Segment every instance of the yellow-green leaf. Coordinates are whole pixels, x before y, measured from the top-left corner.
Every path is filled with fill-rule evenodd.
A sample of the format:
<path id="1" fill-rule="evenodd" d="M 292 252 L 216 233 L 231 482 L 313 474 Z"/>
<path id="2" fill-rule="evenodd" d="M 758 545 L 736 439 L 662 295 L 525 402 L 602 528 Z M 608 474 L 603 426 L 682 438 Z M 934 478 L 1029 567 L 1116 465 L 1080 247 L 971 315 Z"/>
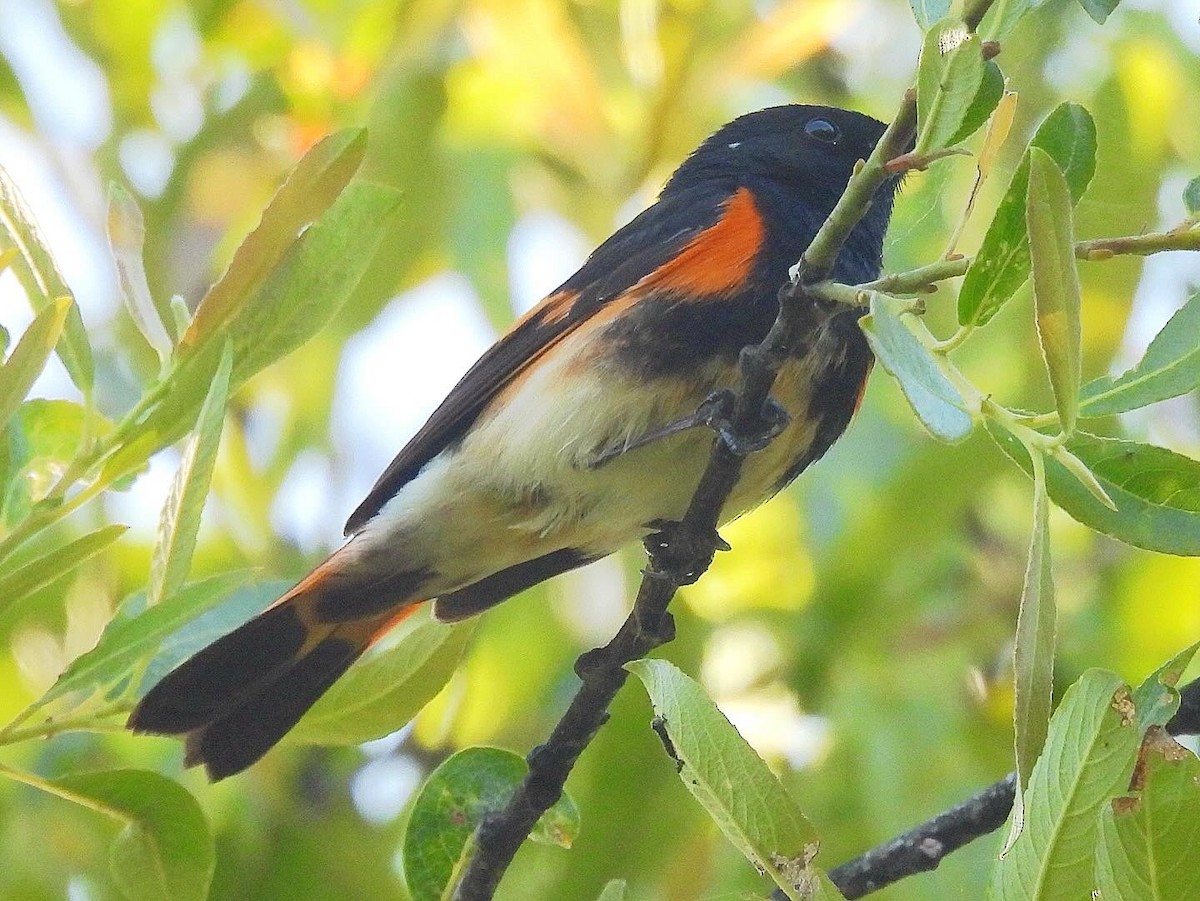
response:
<path id="1" fill-rule="evenodd" d="M 38 313 L 13 350 L 9 358 L 0 369 L 0 428 L 9 422 L 41 372 L 62 332 L 69 310 L 74 304 L 70 297 L 61 297 L 45 307 Z"/>
<path id="2" fill-rule="evenodd" d="M 116 524 L 100 528 L 21 565 L 9 571 L 7 566 L 0 568 L 0 610 L 5 610 L 36 591 L 68 573 L 118 540 L 128 529 L 126 525 Z"/>
<path id="3" fill-rule="evenodd" d="M 1009 849 L 1023 830 L 1025 809 L 1023 799 L 1034 765 L 1045 743 L 1051 711 L 1056 621 L 1056 608 L 1049 546 L 1047 490 L 1043 476 L 1035 479 L 1034 504 L 1034 522 L 1019 612 L 1014 648 L 1014 725 L 1017 778 L 1010 832 L 1005 846 Z"/>
<path id="4" fill-rule="evenodd" d="M 1155 732 L 1144 750 L 1144 768 L 1140 774 L 1141 788 L 1131 795 L 1114 799 L 1100 811 L 1100 839 L 1096 846 L 1096 875 L 1102 901 L 1177 901 L 1200 898 L 1200 869 L 1195 864 L 1196 849 L 1200 846 L 1200 759 L 1159 730 Z"/>
<path id="5" fill-rule="evenodd" d="M 35 311 L 40 312 L 60 299 L 74 296 L 60 273 L 52 254 L 42 238 L 31 214 L 15 184 L 4 169 L 0 166 L 0 250 L 13 247 L 18 253 L 9 260 L 9 264 L 23 287 Z M 90 344 L 78 308 L 73 305 L 68 310 L 62 333 L 58 339 L 57 352 L 72 380 L 85 396 L 90 395 L 94 382 L 94 362 Z"/>
<path id="6" fill-rule="evenodd" d="M 346 186 L 359 167 L 366 149 L 366 132 L 361 129 L 341 131 L 327 137 L 312 148 L 293 169 L 264 212 L 259 224 L 240 245 L 226 271 L 202 300 L 182 341 L 188 347 L 195 346 L 213 335 L 252 298 L 258 287 L 278 264 L 289 247 L 296 242 L 297 236 L 329 207 Z"/>
<path id="7" fill-rule="evenodd" d="M 302 345 L 326 325 L 348 299 L 367 270 L 386 231 L 393 227 L 393 219 L 401 203 L 401 193 L 392 187 L 358 181 L 345 189 L 334 204 L 285 251 L 277 267 L 264 279 L 261 288 L 238 311 L 228 324 L 228 331 L 233 341 L 235 385 Z"/>
<path id="8" fill-rule="evenodd" d="M 415 624 L 394 643 L 360 662 L 330 688 L 304 716 L 289 734 L 288 740 L 304 743 L 331 745 L 355 745 L 388 735 L 408 723 L 447 683 L 455 670 L 472 629 L 469 624 L 450 625 L 434 621 L 425 611 L 415 615 Z"/>
<path id="9" fill-rule="evenodd" d="M 1124 440 L 1103 438 L 1077 431 L 1065 446 L 1090 470 L 1116 509 L 1107 506 L 1055 458 L 1045 460 L 1050 497 L 1077 521 L 1126 543 L 1157 552 L 1191 556 L 1200 555 L 1200 462 L 1164 448 Z M 1014 461 L 1029 473 L 1033 466 L 1024 447 L 1006 431 L 989 425 L 988 433 Z"/>
<path id="10" fill-rule="evenodd" d="M 413 804 L 402 846 L 405 879 L 412 901 L 441 901 L 447 899 L 473 853 L 472 835 L 483 817 L 502 809 L 529 770 L 525 760 L 513 752 L 498 748 L 475 747 L 459 751 L 437 767 L 421 789 Z M 580 826 L 579 811 L 569 794 L 564 793 L 552 807 L 542 815 L 530 836 L 532 841 L 569 848 L 578 834 Z"/>
<path id="11" fill-rule="evenodd" d="M 811 865 L 819 847 L 819 839 L 813 827 L 770 769 L 713 703 L 698 684 L 669 662 L 657 658 L 632 661 L 625 667 L 643 682 L 663 730 L 670 739 L 669 753 L 675 760 L 680 778 L 733 845 L 762 872 L 768 874 L 790 899 L 802 898 L 815 890 L 820 878 Z"/>
<path id="12" fill-rule="evenodd" d="M 109 184 L 106 231 L 123 299 L 129 314 L 146 340 L 158 353 L 163 360 L 172 352 L 173 340 L 164 323 L 171 322 L 169 310 L 157 308 L 150 291 L 143 263 L 145 228 L 141 211 L 136 201 L 122 186 L 115 182 Z"/>
<path id="13" fill-rule="evenodd" d="M 161 512 L 148 587 L 148 602 L 152 605 L 175 593 L 185 582 L 195 547 L 202 513 L 209 491 L 222 431 L 225 410 L 229 395 L 232 358 L 230 345 L 227 340 L 223 346 L 220 361 L 203 404 L 193 433 L 185 445 L 180 464 Z"/>
<path id="14" fill-rule="evenodd" d="M 1088 898 L 1092 879 L 1092 856 L 1098 837 L 1100 808 L 1127 786 L 1142 735 L 1137 727 L 1128 687 L 1114 674 L 1091 669 L 1066 691 L 1052 721 L 1044 750 L 1035 765 L 1025 797 L 1025 827 L 1011 848 L 994 866 L 988 898 L 992 901 L 1054 901 L 1065 898 Z"/>
<path id="15" fill-rule="evenodd" d="M 924 326 L 910 324 L 911 317 L 903 315 L 907 305 L 906 301 L 876 293 L 871 298 L 871 313 L 860 320 L 860 325 L 873 351 L 886 371 L 896 380 L 917 416 L 934 437 L 950 443 L 961 440 L 971 433 L 974 421 L 966 400 L 942 370 L 938 361 L 913 330 Z"/>
<path id="16" fill-rule="evenodd" d="M 1195 390 L 1200 383 L 1200 292 L 1196 292 L 1171 318 L 1151 342 L 1142 360 L 1119 377 L 1103 376 L 1087 383 L 1081 390 L 1080 416 L 1105 416 L 1132 410 Z"/>
<path id="17" fill-rule="evenodd" d="M 1053 159 L 1040 148 L 1032 147 L 1030 153 L 1030 170 L 1026 213 L 1027 218 L 1038 336 L 1053 392 L 1062 430 L 1069 435 L 1074 429 L 1078 412 L 1081 369 L 1081 296 L 1074 255 L 1074 249 L 1071 194 L 1065 177 Z"/>
<path id="18" fill-rule="evenodd" d="M 205 901 L 215 866 L 215 845 L 206 820 L 196 800 L 176 782 L 152 772 L 130 769 L 71 774 L 54 781 L 63 796 L 110 816 L 123 825 L 110 847 L 110 865 L 114 879 L 122 893 L 130 901 Z"/>
<path id="19" fill-rule="evenodd" d="M 920 155 L 948 147 L 962 133 L 984 78 L 985 68 L 979 37 L 970 33 L 963 22 L 957 19 L 945 19 L 927 31 L 922 49 L 918 73 L 918 130 L 915 152 Z M 977 116 L 976 127 L 986 120 L 990 108 L 981 116 Z M 1002 90 L 1002 77 L 999 91 L 993 92 L 997 101 Z"/>
<path id="20" fill-rule="evenodd" d="M 1029 278 L 1030 264 L 1026 214 L 1029 172 L 1028 152 L 1022 159 L 988 228 L 979 250 L 968 269 L 959 292 L 958 315 L 960 324 L 983 325 L 989 321 Z M 1077 104 L 1065 103 L 1055 109 L 1039 126 L 1029 145 L 1046 151 L 1065 173 L 1074 202 L 1078 202 L 1093 177 L 1096 163 L 1096 128 L 1088 111 Z"/>

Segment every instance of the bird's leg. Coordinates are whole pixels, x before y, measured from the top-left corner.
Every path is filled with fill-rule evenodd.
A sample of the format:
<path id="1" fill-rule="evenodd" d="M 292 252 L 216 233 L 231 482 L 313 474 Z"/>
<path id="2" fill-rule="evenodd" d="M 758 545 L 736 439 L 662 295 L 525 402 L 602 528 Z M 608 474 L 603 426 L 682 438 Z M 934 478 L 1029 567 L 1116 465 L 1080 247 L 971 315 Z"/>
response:
<path id="1" fill-rule="evenodd" d="M 646 433 L 629 442 L 605 450 L 589 463 L 588 469 L 598 469 L 630 451 L 686 430 L 702 426 L 711 428 L 718 432 L 731 451 L 738 456 L 746 456 L 764 448 L 788 426 L 791 417 L 780 404 L 769 396 L 765 402 L 760 416 L 765 426 L 761 432 L 748 436 L 740 436 L 735 433 L 730 422 L 735 396 L 732 390 L 724 388 L 713 392 L 703 401 L 693 414 Z"/>
<path id="2" fill-rule="evenodd" d="M 719 423 L 725 421 L 732 409 L 734 394 L 730 389 L 719 389 L 711 394 L 704 400 L 693 414 L 646 433 L 628 442 L 605 450 L 589 463 L 588 469 L 598 469 L 630 451 L 686 430 L 701 426 L 717 428 Z"/>

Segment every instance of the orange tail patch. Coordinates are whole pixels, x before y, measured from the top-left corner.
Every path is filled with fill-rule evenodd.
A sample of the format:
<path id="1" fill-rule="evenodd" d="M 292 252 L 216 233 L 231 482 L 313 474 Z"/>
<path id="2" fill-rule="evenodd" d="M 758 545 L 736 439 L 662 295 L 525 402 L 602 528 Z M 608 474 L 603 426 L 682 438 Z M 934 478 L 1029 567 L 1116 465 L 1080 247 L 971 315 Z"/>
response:
<path id="1" fill-rule="evenodd" d="M 128 727 L 138 732 L 186 736 L 186 765 L 203 764 L 214 781 L 236 773 L 257 761 L 287 733 L 301 717 L 376 639 L 415 611 L 421 602 L 415 600 L 362 619 L 331 622 L 322 615 L 327 583 L 333 570 L 328 561 L 257 617 L 200 651 L 166 676 L 142 700 L 129 718 Z"/>

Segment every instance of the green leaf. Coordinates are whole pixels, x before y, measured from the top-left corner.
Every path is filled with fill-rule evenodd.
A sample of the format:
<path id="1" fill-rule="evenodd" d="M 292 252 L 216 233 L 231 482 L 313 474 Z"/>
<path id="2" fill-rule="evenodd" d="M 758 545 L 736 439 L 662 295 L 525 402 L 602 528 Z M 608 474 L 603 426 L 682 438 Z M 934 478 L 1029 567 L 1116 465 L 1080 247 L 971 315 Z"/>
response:
<path id="1" fill-rule="evenodd" d="M 1138 729 L 1144 734 L 1151 726 L 1164 726 L 1179 708 L 1180 696 L 1175 687 L 1200 647 L 1200 641 L 1182 650 L 1147 678 L 1134 692 L 1133 699 L 1138 719 Z"/>
<path id="2" fill-rule="evenodd" d="M 37 312 L 62 299 L 71 297 L 72 293 L 60 273 L 52 255 L 40 236 L 34 220 L 16 186 L 4 169 L 0 166 L 0 251 L 10 246 L 19 252 L 9 263 Z M 62 334 L 57 343 L 57 352 L 72 380 L 85 396 L 90 396 L 94 381 L 94 363 L 90 344 L 78 308 L 72 304 L 67 313 Z"/>
<path id="3" fill-rule="evenodd" d="M 1030 149 L 1030 166 L 1026 213 L 1035 302 L 1037 330 L 1063 432 L 1068 435 L 1074 430 L 1078 411 L 1081 373 L 1081 293 L 1075 264 L 1071 199 L 1066 179 L 1052 158 L 1037 146 Z"/>
<path id="4" fill-rule="evenodd" d="M 74 458 L 89 439 L 106 437 L 112 430 L 112 424 L 94 411 L 68 400 L 35 398 L 22 404 L 16 416 L 27 444 L 28 460 L 41 459 L 54 461 L 60 468 Z"/>
<path id="5" fill-rule="evenodd" d="M 999 104 L 1004 94 L 1004 75 L 994 60 L 987 60 L 984 65 L 983 76 L 975 95 L 963 115 L 963 119 L 959 128 L 947 142 L 948 146 L 954 146 L 965 140 L 986 123 Z"/>
<path id="6" fill-rule="evenodd" d="M 160 449 L 173 443 L 188 433 L 194 426 L 220 362 L 223 351 L 223 342 L 209 341 L 194 352 L 175 356 L 170 360 L 159 400 L 149 411 L 106 465 L 128 470 L 130 466 L 138 467 Z M 231 374 L 231 392 L 238 386 L 235 355 L 235 367 Z"/>
<path id="7" fill-rule="evenodd" d="M 1178 901 L 1200 897 L 1200 869 L 1195 866 L 1195 852 L 1200 845 L 1200 759 L 1160 732 L 1157 740 L 1149 741 L 1144 754 L 1145 769 L 1139 774 L 1145 785 L 1134 795 L 1112 799 L 1100 812 L 1100 838 L 1095 855 L 1097 884 L 1104 901 Z"/>
<path id="8" fill-rule="evenodd" d="M 659 722 L 669 738 L 669 752 L 676 761 L 680 778 L 735 847 L 761 872 L 768 874 L 790 898 L 800 898 L 815 888 L 816 876 L 810 865 L 820 845 L 815 830 L 772 772 L 711 701 L 699 685 L 667 661 L 654 658 L 629 662 L 625 667 L 645 684 Z"/>
<path id="9" fill-rule="evenodd" d="M 987 323 L 1029 278 L 1030 264 L 1026 210 L 1029 175 L 1029 152 L 1023 157 L 985 235 L 979 251 L 968 269 L 960 290 L 958 305 L 959 322 L 964 325 Z M 1039 127 L 1030 144 L 1044 151 L 1053 159 L 1065 176 L 1072 197 L 1077 203 L 1095 172 L 1096 135 L 1094 123 L 1089 113 L 1082 106 L 1066 103 L 1056 108 Z"/>
<path id="10" fill-rule="evenodd" d="M 358 169 L 366 150 L 366 132 L 360 128 L 340 131 L 325 138 L 313 147 L 294 167 L 265 210 L 259 224 L 240 245 L 226 271 L 202 300 L 182 341 L 185 346 L 194 347 L 211 337 L 251 299 L 297 239 L 298 235 L 331 206 Z"/>
<path id="11" fill-rule="evenodd" d="M 1104 24 L 1107 18 L 1116 8 L 1120 0 L 1079 0 L 1079 3 L 1092 19 L 1099 24 Z"/>
<path id="12" fill-rule="evenodd" d="M 16 522 L 27 514 L 32 503 L 43 500 L 58 483 L 70 463 L 93 439 L 109 435 L 113 425 L 94 411 L 70 401 L 36 398 L 24 402 L 9 423 L 9 484 L 6 502 L 10 523 Z"/>
<path id="13" fill-rule="evenodd" d="M 18 249 L 14 246 L 0 247 L 0 274 L 9 268 L 12 264 L 20 255 Z M 8 348 L 6 342 L 0 345 L 0 354 Z"/>
<path id="14" fill-rule="evenodd" d="M 103 527 L 65 544 L 10 571 L 8 565 L 0 566 L 0 610 L 8 609 L 33 593 L 69 573 L 111 545 L 127 531 L 128 526 L 116 524 Z"/>
<path id="15" fill-rule="evenodd" d="M 1200 292 L 1196 292 L 1171 318 L 1150 344 L 1142 360 L 1119 377 L 1100 377 L 1084 385 L 1081 391 L 1080 416 L 1105 416 L 1140 408 L 1156 402 L 1187 393 L 1200 386 L 1200 343 L 1196 340 L 1200 332 Z"/>
<path id="16" fill-rule="evenodd" d="M 229 342 L 225 340 L 218 367 L 200 412 L 194 432 L 184 448 L 180 464 L 161 512 L 148 586 L 148 600 L 151 605 L 157 604 L 162 598 L 176 593 L 186 580 L 197 539 L 202 513 L 210 487 L 222 430 L 232 367 L 232 352 Z"/>
<path id="17" fill-rule="evenodd" d="M 919 156 L 950 146 L 956 136 L 966 129 L 968 116 L 984 79 L 984 64 L 979 37 L 968 31 L 960 19 L 947 19 L 932 27 L 925 36 L 918 69 L 918 130 L 915 151 Z M 978 127 L 987 118 L 985 114 L 966 134 Z"/>
<path id="18" fill-rule="evenodd" d="M 444 686 L 453 674 L 471 631 L 471 625 L 447 625 L 433 620 L 427 612 L 420 612 L 410 620 L 415 625 L 393 645 L 363 660 L 337 681 L 305 715 L 289 734 L 289 740 L 315 744 L 353 745 L 388 735 L 409 722 Z"/>
<path id="19" fill-rule="evenodd" d="M 137 770 L 112 770 L 100 772 L 70 774 L 52 783 L 65 795 L 124 824 L 110 848 L 110 865 L 116 885 L 129 901 L 201 901 L 206 898 L 215 867 L 215 844 L 197 800 L 175 782 L 152 772 Z"/>
<path id="20" fill-rule="evenodd" d="M 54 684 L 30 709 L 36 710 L 70 693 L 79 693 L 84 696 L 126 678 L 135 664 L 150 657 L 168 635 L 178 630 L 216 603 L 243 577 L 238 573 L 231 573 L 193 584 L 155 606 L 133 615 L 123 607 L 105 629 L 95 647 L 74 660 Z"/>
<path id="21" fill-rule="evenodd" d="M 8 359 L 0 369 L 0 423 L 8 424 L 41 372 L 62 331 L 68 311 L 73 304 L 69 298 L 63 297 L 51 303 L 41 310 L 24 333 Z"/>
<path id="22" fill-rule="evenodd" d="M 927 31 L 930 27 L 948 14 L 952 0 L 909 0 L 916 21 L 923 31 Z"/>
<path id="23" fill-rule="evenodd" d="M 1045 461 L 1050 498 L 1079 522 L 1126 543 L 1149 550 L 1187 556 L 1200 556 L 1200 462 L 1159 447 L 1076 432 L 1065 446 L 1088 466 L 1118 509 L 1114 512 L 1102 503 L 1064 467 L 1052 458 Z M 988 432 L 1007 454 L 1027 472 L 1033 471 L 1026 451 L 1009 433 L 989 425 Z"/>
<path id="24" fill-rule="evenodd" d="M 1093 496 L 1111 510 L 1117 511 L 1117 506 L 1108 495 L 1092 471 L 1077 457 L 1064 446 L 1060 444 L 1054 446 L 1049 456 L 1059 463 L 1073 475 L 1076 479 L 1088 489 Z"/>
<path id="25" fill-rule="evenodd" d="M 1054 655 L 1057 616 L 1049 541 L 1048 500 L 1044 482 L 1035 480 L 1034 503 L 1034 522 L 1018 618 L 1013 656 L 1014 674 L 1014 718 L 1015 756 L 1018 776 L 1009 836 L 1005 848 L 1010 848 L 1024 828 L 1024 796 L 1036 761 L 1045 743 L 1052 706 Z"/>
<path id="26" fill-rule="evenodd" d="M 871 297 L 871 313 L 859 321 L 873 351 L 886 371 L 897 381 L 917 416 L 934 437 L 950 443 L 965 438 L 972 430 L 973 420 L 966 401 L 950 381 L 926 346 L 910 326 L 911 316 L 902 315 L 909 307 L 909 302 L 877 293 Z"/>
<path id="27" fill-rule="evenodd" d="M 1006 38 L 1024 15 L 1045 0 L 996 0 L 982 22 L 979 31 L 985 40 L 1002 41 Z"/>
<path id="28" fill-rule="evenodd" d="M 401 203 L 401 193 L 394 188 L 370 183 L 356 183 L 349 186 L 327 212 L 286 250 L 281 260 L 252 299 L 243 306 L 229 323 L 229 333 L 234 343 L 235 385 L 291 352 L 325 327 L 348 299 L 372 261 L 376 248 L 386 232 L 393 227 L 393 217 Z"/>
<path id="29" fill-rule="evenodd" d="M 137 697 L 143 696 L 159 680 L 185 660 L 243 624 L 262 611 L 291 587 L 291 582 L 283 580 L 270 580 L 265 582 L 242 585 L 231 591 L 226 588 L 209 597 L 183 622 L 158 641 L 140 681 L 134 690 Z M 146 608 L 146 599 L 144 593 L 130 597 L 122 609 L 130 616 L 141 616 Z M 230 587 L 238 581 L 247 582 L 247 575 L 243 573 L 240 579 L 234 573 L 224 585 Z M 180 596 L 192 590 L 190 586 L 181 591 Z M 152 609 L 164 606 L 166 602 Z"/>
<path id="30" fill-rule="evenodd" d="M 528 771 L 525 761 L 513 752 L 497 748 L 478 747 L 461 750 L 446 760 L 430 775 L 414 802 L 403 841 L 402 853 L 406 883 L 413 901 L 438 901 L 448 896 L 472 853 L 471 836 L 483 817 L 503 808 Z M 566 793 L 541 818 L 530 836 L 533 841 L 569 848 L 579 832 L 579 812 L 573 800 Z"/>
<path id="31" fill-rule="evenodd" d="M 130 316 L 151 347 L 157 351 L 161 359 L 166 359 L 172 351 L 173 339 L 166 326 L 171 319 L 156 307 L 146 277 L 143 259 L 145 232 L 144 222 L 140 208 L 132 196 L 119 183 L 111 182 L 109 186 L 106 231 L 123 299 Z"/>
<path id="32" fill-rule="evenodd" d="M 1200 175 L 1189 181 L 1185 187 L 1183 194 L 1183 200 L 1187 214 L 1191 217 L 1200 217 Z"/>
<path id="33" fill-rule="evenodd" d="M 989 897 L 995 901 L 1050 901 L 1065 898 L 1086 898 L 1092 882 L 1092 856 L 1097 838 L 1100 807 L 1127 785 L 1141 738 L 1135 724 L 1128 689 L 1115 674 L 1089 669 L 1065 694 L 1052 720 L 1044 752 L 1035 765 L 1025 797 L 1025 823 L 1020 835 L 993 869 Z"/>

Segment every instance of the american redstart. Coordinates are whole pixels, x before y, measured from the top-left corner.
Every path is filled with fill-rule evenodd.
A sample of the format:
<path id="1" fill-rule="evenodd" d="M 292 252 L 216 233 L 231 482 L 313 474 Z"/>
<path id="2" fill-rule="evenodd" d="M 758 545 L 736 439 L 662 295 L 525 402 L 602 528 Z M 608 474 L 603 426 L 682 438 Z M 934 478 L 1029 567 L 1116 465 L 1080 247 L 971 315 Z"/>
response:
<path id="1" fill-rule="evenodd" d="M 213 780 L 238 772 L 261 758 L 376 639 L 428 600 L 443 621 L 467 618 L 553 576 L 603 557 L 683 516 L 711 451 L 712 432 L 681 427 L 716 391 L 736 385 L 739 350 L 762 340 L 778 313 L 778 290 L 847 185 L 857 161 L 870 155 L 885 125 L 855 111 L 791 104 L 744 115 L 716 131 L 675 170 L 655 203 L 603 243 L 572 277 L 514 324 L 471 368 L 386 470 L 346 524 L 347 543 L 263 613 L 185 661 L 148 692 L 128 721 L 134 731 L 186 735 L 186 764 L 204 764 Z M 784 364 L 771 393 L 788 416 L 776 440 L 748 458 L 720 519 L 725 523 L 773 495 L 824 453 L 846 428 L 862 395 L 873 358 L 857 323 L 863 311 L 847 307 L 823 320 L 818 333 Z M 878 276 L 895 180 L 883 186 L 839 254 L 831 277 L 853 285 Z"/>

